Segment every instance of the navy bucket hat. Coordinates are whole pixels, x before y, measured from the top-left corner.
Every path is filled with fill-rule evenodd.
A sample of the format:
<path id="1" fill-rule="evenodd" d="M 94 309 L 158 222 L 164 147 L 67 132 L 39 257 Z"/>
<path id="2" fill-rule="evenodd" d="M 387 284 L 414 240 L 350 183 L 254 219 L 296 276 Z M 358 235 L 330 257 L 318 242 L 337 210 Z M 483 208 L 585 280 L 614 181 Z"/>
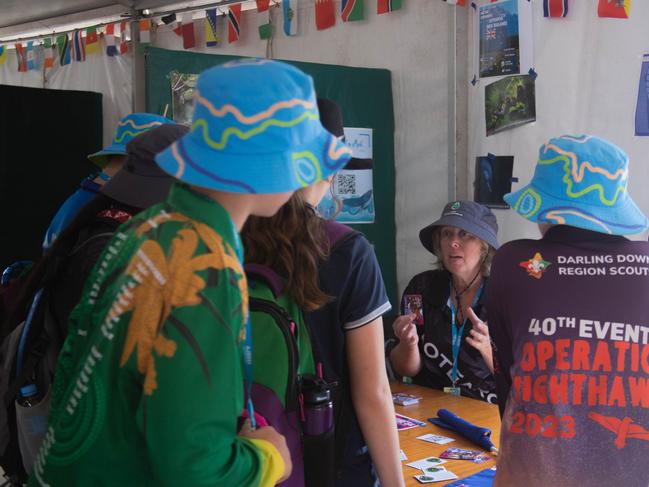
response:
<path id="1" fill-rule="evenodd" d="M 497 239 L 498 225 L 497 220 L 495 216 L 488 207 L 478 203 L 470 201 L 454 201 L 446 204 L 439 219 L 421 230 L 419 234 L 420 241 L 425 248 L 432 253 L 434 253 L 433 244 L 433 233 L 437 227 L 446 226 L 451 226 L 459 228 L 475 236 L 484 241 L 496 250 L 500 246 Z"/>

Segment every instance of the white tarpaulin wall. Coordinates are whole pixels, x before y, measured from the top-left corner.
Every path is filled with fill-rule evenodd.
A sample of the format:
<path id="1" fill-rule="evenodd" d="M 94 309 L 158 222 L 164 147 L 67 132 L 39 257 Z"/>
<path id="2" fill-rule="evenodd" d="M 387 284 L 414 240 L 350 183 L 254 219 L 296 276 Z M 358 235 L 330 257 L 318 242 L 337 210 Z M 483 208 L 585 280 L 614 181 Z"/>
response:
<path id="1" fill-rule="evenodd" d="M 514 175 L 521 181 L 512 185 L 513 190 L 520 189 L 532 176 L 540 145 L 555 135 L 586 133 L 603 137 L 622 147 L 630 157 L 630 175 L 629 192 L 644 212 L 649 215 L 649 192 L 645 189 L 649 176 L 649 137 L 635 137 L 634 122 L 636 101 L 643 53 L 649 52 L 649 1 L 639 0 L 632 2 L 630 18 L 626 20 L 597 17 L 597 1 L 569 0 L 569 15 L 563 19 L 547 19 L 543 17 L 543 1 L 533 0 L 534 64 L 538 77 L 536 81 L 536 122 L 486 137 L 485 130 L 484 96 L 485 86 L 499 78 L 484 78 L 474 87 L 469 84 L 469 184 L 473 183 L 475 157 L 491 154 L 514 156 Z M 501 242 L 519 238 L 539 238 L 539 233 L 535 225 L 526 221 L 511 210 L 495 210 L 500 226 L 499 237 Z M 473 71 L 475 29 L 469 29 L 469 77 Z M 469 24 L 474 24 L 476 14 L 471 10 Z"/>
<path id="2" fill-rule="evenodd" d="M 102 93 L 104 145 L 108 145 L 112 138 L 118 120 L 132 111 L 132 76 L 131 72 L 132 56 L 130 52 L 126 54 L 112 57 L 106 56 L 104 41 L 100 39 L 100 50 L 95 54 L 86 56 L 85 62 L 73 62 L 61 67 L 57 58 L 53 68 L 47 70 L 44 78 L 42 64 L 42 48 L 37 48 L 37 58 L 40 69 L 26 72 L 18 72 L 16 54 L 15 49 L 9 49 L 6 62 L 0 66 L 0 84 L 41 88 L 90 91 Z M 55 113 L 52 119 L 55 123 Z"/>
<path id="3" fill-rule="evenodd" d="M 57 61 L 54 68 L 48 70 L 45 88 L 90 91 L 102 93 L 104 145 L 108 145 L 112 139 L 114 131 L 119 120 L 126 115 L 132 112 L 132 56 L 131 52 L 124 55 L 112 56 L 105 55 L 104 40 L 100 40 L 100 52 L 92 55 L 87 55 L 85 62 L 74 62 L 65 66 L 59 66 Z"/>

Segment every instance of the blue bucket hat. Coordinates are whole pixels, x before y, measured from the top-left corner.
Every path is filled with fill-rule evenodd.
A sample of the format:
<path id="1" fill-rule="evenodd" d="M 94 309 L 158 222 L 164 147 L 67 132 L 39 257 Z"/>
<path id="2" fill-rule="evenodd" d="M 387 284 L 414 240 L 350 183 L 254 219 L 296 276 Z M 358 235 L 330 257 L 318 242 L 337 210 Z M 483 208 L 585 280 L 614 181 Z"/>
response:
<path id="1" fill-rule="evenodd" d="M 314 184 L 343 167 L 351 157 L 351 149 L 324 129 L 320 121 L 312 78 L 293 66 L 280 62 L 268 60 L 249 59 L 231 62 L 208 69 L 198 77 L 194 98 L 195 107 L 191 132 L 156 156 L 156 161 L 164 171 L 189 184 L 234 193 L 277 193 L 291 191 Z"/>
<path id="2" fill-rule="evenodd" d="M 434 255 L 433 240 L 433 233 L 438 227 L 445 226 L 451 226 L 459 228 L 477 237 L 488 244 L 494 249 L 498 249 L 499 245 L 497 238 L 498 226 L 497 220 L 495 216 L 488 207 L 476 202 L 470 201 L 454 201 L 446 204 L 439 219 L 421 230 L 419 236 L 422 245 Z"/>
<path id="3" fill-rule="evenodd" d="M 105 167 L 107 163 L 107 156 L 112 155 L 127 155 L 126 145 L 134 138 L 150 129 L 157 127 L 164 124 L 174 124 L 175 122 L 162 116 L 148 113 L 133 113 L 124 117 L 119 121 L 112 143 L 107 147 L 98 152 L 89 155 L 88 159 L 101 168 Z"/>
<path id="4" fill-rule="evenodd" d="M 622 235 L 643 232 L 649 223 L 645 215 L 640 211 L 627 192 L 628 174 L 628 155 L 617 146 L 599 137 L 584 135 L 578 136 L 564 135 L 551 139 L 539 149 L 539 157 L 533 178 L 527 186 L 504 196 L 505 201 L 523 217 L 535 222 L 549 224 L 563 224 L 604 233 Z"/>

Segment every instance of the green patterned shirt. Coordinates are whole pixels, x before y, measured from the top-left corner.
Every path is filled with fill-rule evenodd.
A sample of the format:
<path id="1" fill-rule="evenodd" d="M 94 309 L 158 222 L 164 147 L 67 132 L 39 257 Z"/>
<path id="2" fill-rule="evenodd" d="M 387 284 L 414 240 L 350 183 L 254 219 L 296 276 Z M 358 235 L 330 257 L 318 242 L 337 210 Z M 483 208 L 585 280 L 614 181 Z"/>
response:
<path id="1" fill-rule="evenodd" d="M 177 182 L 164 203 L 154 206 L 121 227 L 109 243 L 86 284 L 81 300 L 70 316 L 69 334 L 60 356 L 53 391 L 48 433 L 34 467 L 30 485 L 127 485 L 238 486 L 274 484 L 285 469 L 278 451 L 268 442 L 237 437 L 237 418 L 243 410 L 243 384 L 240 345 L 245 333 L 244 324 L 248 311 L 246 279 L 237 256 L 241 242 L 228 213 L 217 203 Z"/>

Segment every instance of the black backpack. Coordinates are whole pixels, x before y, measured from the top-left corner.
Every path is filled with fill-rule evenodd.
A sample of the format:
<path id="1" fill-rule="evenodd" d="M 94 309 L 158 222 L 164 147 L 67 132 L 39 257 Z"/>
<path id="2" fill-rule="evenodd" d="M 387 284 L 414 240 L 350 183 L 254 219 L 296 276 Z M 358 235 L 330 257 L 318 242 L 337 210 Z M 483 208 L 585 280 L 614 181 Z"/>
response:
<path id="1" fill-rule="evenodd" d="M 4 471 L 7 481 L 4 485 L 22 485 L 26 482 L 36 455 L 45 436 L 50 405 L 50 394 L 59 353 L 67 336 L 67 323 L 59 323 L 53 311 L 52 296 L 56 279 L 64 270 L 70 259 L 80 255 L 92 244 L 106 244 L 123 220 L 124 215 L 119 219 L 111 217 L 109 212 L 103 212 L 90 222 L 100 225 L 101 233 L 87 231 L 87 227 L 81 228 L 76 239 L 72 238 L 66 248 L 60 249 L 59 256 L 47 262 L 38 289 L 34 295 L 25 318 L 2 338 L 0 345 L 0 466 Z"/>

